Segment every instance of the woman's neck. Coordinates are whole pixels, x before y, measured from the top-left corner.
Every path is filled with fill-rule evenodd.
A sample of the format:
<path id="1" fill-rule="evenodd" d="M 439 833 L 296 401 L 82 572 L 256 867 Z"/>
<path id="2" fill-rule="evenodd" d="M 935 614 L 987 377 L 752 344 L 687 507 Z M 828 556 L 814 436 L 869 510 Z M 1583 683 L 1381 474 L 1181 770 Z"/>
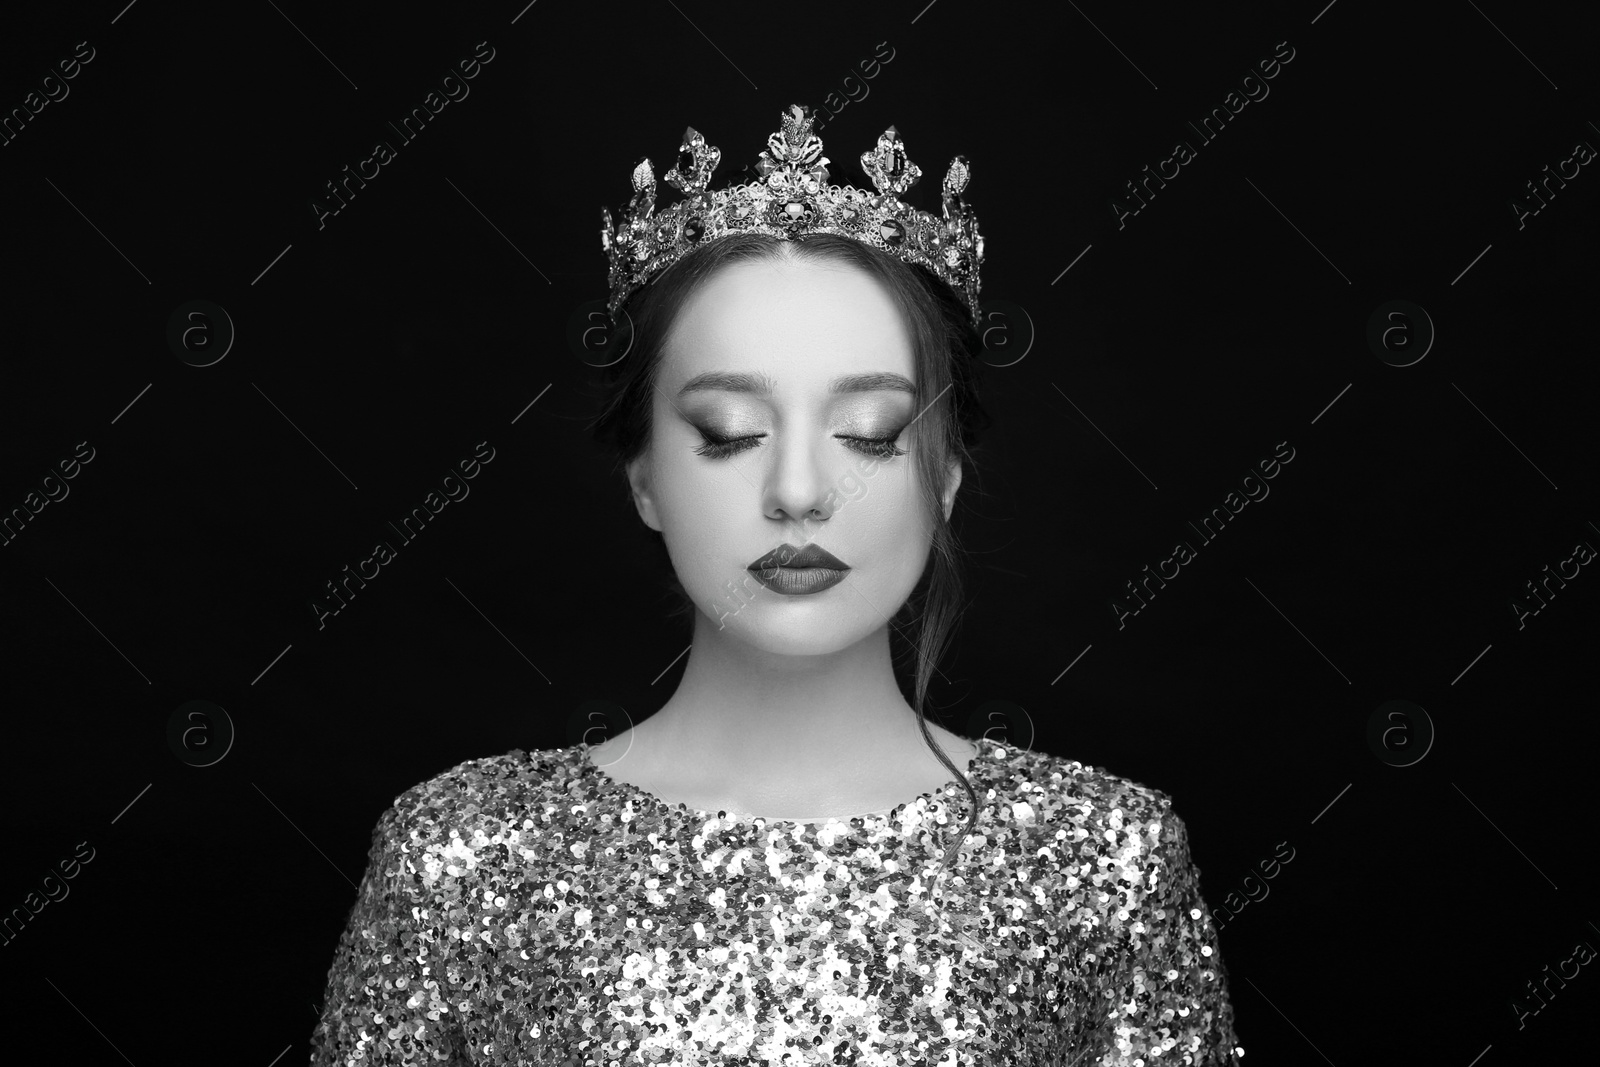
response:
<path id="1" fill-rule="evenodd" d="M 951 779 L 949 773 L 924 743 L 913 711 L 897 686 L 891 663 L 887 626 L 847 649 L 811 657 L 765 653 L 697 615 L 694 640 L 682 681 L 664 707 L 634 730 L 625 759 L 637 775 L 655 782 L 677 781 L 680 793 L 697 789 L 768 810 L 829 803 L 830 796 L 847 805 L 867 791 L 886 791 L 894 804 Z M 963 770 L 970 747 L 960 748 L 949 733 L 930 724 L 930 731 Z"/>

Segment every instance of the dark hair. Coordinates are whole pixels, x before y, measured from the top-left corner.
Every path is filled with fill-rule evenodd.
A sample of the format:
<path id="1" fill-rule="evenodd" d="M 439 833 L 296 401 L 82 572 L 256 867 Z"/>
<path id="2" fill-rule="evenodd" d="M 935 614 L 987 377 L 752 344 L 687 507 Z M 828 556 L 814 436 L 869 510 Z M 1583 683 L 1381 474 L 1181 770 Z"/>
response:
<path id="1" fill-rule="evenodd" d="M 926 745 L 965 787 L 972 805 L 962 840 L 975 826 L 979 801 L 970 782 L 933 740 L 925 719 L 926 694 L 937 663 L 951 642 L 962 608 L 961 554 L 954 532 L 944 516 L 940 490 L 952 459 L 970 470 L 978 433 L 989 424 L 978 399 L 976 357 L 980 342 L 968 311 L 950 287 L 923 268 L 848 237 L 820 233 L 789 241 L 763 234 L 732 234 L 690 251 L 623 303 L 632 331 L 611 331 L 614 345 L 632 344 L 623 357 L 608 364 L 603 377 L 601 410 L 589 427 L 599 442 L 610 447 L 619 469 L 643 453 L 650 442 L 652 402 L 665 342 L 677 315 L 695 291 L 724 266 L 738 262 L 778 259 L 837 262 L 857 268 L 883 284 L 902 313 L 910 333 L 915 364 L 915 406 L 925 427 L 918 469 L 933 528 L 928 564 L 915 589 L 891 621 L 891 637 L 898 629 L 914 662 L 910 702 Z M 670 583 L 685 615 L 695 608 L 674 575 Z M 959 850 L 947 851 L 945 868 Z"/>

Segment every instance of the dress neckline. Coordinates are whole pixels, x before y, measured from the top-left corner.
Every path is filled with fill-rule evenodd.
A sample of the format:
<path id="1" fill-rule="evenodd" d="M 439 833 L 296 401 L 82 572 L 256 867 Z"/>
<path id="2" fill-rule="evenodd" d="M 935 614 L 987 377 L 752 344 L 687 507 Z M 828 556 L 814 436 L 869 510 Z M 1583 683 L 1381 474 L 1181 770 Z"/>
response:
<path id="1" fill-rule="evenodd" d="M 933 790 L 924 792 L 913 799 L 888 808 L 859 814 L 803 819 L 772 818 L 722 810 L 714 812 L 690 807 L 682 802 L 670 803 L 649 790 L 613 777 L 589 757 L 592 747 L 586 742 L 579 742 L 576 746 L 582 771 L 595 780 L 600 790 L 632 798 L 645 807 L 659 813 L 689 817 L 700 822 L 716 819 L 726 823 L 759 824 L 765 826 L 822 826 L 832 823 L 850 824 L 857 821 L 877 825 L 895 821 L 904 810 L 914 806 L 922 806 L 937 796 L 952 793 L 964 795 L 965 791 L 959 782 L 953 779 Z M 987 782 L 987 772 L 992 764 L 1005 758 L 1006 750 L 989 742 L 964 737 L 973 744 L 974 752 L 963 772 L 981 797 Z"/>

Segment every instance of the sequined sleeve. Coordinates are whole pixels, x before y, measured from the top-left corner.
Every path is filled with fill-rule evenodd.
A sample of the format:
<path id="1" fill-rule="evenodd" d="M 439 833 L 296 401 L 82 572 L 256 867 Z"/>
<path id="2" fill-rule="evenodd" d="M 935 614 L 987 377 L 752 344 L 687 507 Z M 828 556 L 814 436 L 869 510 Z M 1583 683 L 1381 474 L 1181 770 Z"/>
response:
<path id="1" fill-rule="evenodd" d="M 1112 912 L 1119 950 L 1108 960 L 1100 991 L 1102 1017 L 1098 1045 L 1085 1063 L 1108 1067 L 1135 1067 L 1157 1063 L 1203 1067 L 1241 1063 L 1226 975 L 1211 914 L 1200 894 L 1199 871 L 1191 859 L 1186 826 L 1159 793 L 1161 804 L 1145 821 L 1128 826 L 1139 841 L 1138 856 L 1128 860 L 1133 876 L 1119 883 L 1123 907 Z"/>
<path id="2" fill-rule="evenodd" d="M 384 1067 L 425 1064 L 466 1067 L 468 1061 L 435 964 L 433 917 L 437 916 L 418 876 L 414 849 L 409 847 L 397 808 L 389 808 L 379 820 L 368 857 L 367 867 L 328 975 L 321 1018 L 312 1035 L 312 1067 Z"/>

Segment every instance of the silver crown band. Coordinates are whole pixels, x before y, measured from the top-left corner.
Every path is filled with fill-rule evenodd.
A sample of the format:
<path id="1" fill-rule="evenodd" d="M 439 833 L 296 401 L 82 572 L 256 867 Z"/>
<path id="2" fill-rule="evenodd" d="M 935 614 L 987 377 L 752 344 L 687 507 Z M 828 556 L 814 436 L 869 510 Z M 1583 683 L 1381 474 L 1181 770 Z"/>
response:
<path id="1" fill-rule="evenodd" d="M 913 209 L 898 199 L 919 180 L 922 170 L 909 160 L 895 127 L 889 127 L 860 159 L 877 192 L 830 184 L 821 139 L 813 133 L 811 108 L 794 104 L 782 117 L 782 130 L 772 133 L 754 168 L 758 179 L 713 192 L 706 189 L 722 152 L 691 127 L 686 130 L 676 166 L 664 177 L 685 199 L 655 214 L 657 179 L 649 158 L 640 159 L 632 174 L 634 194 L 615 227 L 609 209 L 603 208 L 602 247 L 610 260 L 608 310 L 614 315 L 629 296 L 692 249 L 732 233 L 761 233 L 788 240 L 820 232 L 849 237 L 924 267 L 951 287 L 967 306 L 974 324 L 981 327 L 979 270 L 985 253 L 976 217 L 960 196 L 970 180 L 970 167 L 962 155 L 954 158 L 942 183 L 943 217 Z"/>

